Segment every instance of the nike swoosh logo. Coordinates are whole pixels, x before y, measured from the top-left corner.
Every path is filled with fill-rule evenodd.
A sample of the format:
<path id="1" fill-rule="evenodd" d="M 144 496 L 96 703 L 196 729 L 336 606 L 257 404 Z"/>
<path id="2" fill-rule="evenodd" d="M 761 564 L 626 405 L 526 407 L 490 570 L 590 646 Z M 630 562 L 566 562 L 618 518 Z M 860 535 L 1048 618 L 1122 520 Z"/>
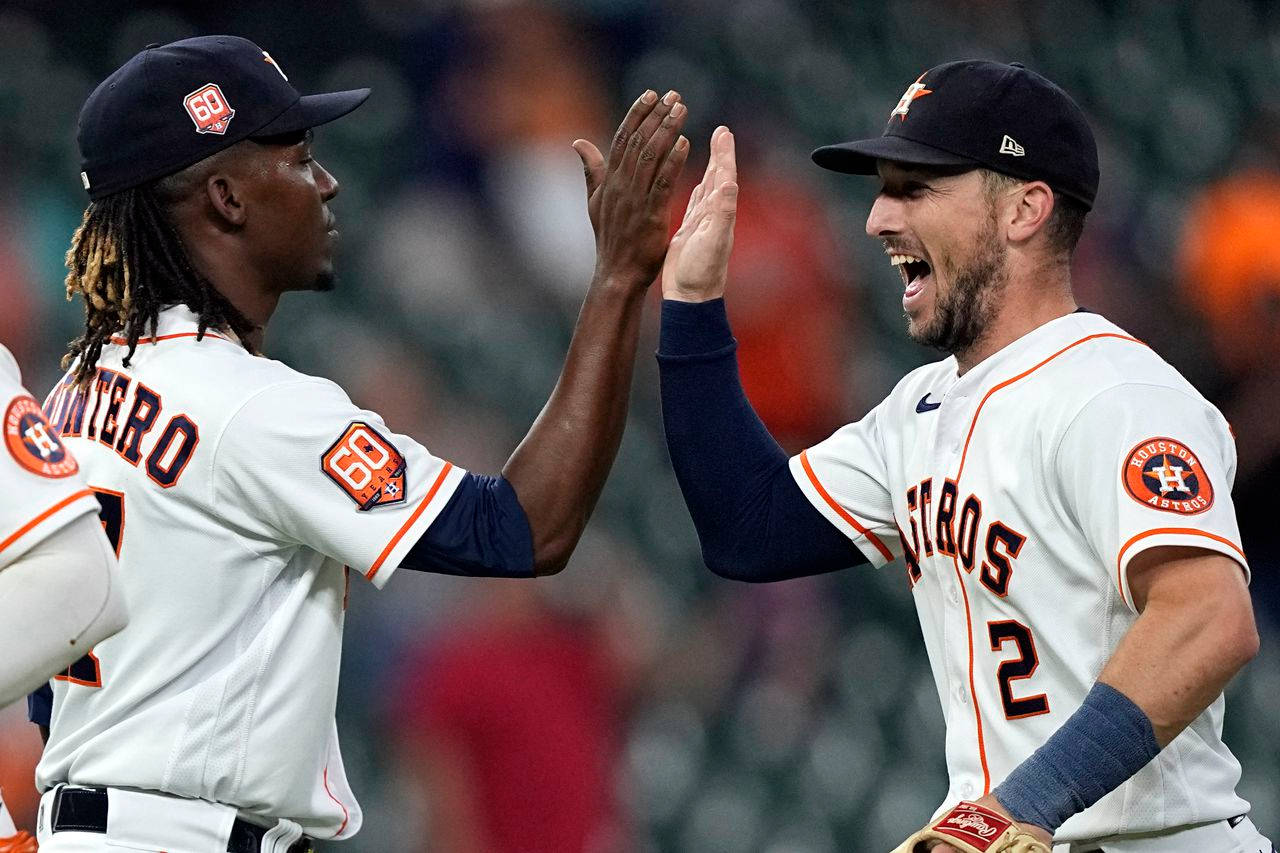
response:
<path id="1" fill-rule="evenodd" d="M 943 404 L 940 402 L 935 402 L 933 403 L 927 402 L 931 392 L 924 395 L 917 404 L 916 409 L 916 413 L 922 413 L 938 409 Z"/>

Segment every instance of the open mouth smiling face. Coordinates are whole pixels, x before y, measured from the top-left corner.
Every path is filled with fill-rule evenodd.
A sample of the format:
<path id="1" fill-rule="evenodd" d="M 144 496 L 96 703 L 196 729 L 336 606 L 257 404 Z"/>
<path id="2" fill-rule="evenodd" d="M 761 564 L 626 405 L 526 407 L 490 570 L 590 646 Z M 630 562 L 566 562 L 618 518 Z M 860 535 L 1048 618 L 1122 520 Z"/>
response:
<path id="1" fill-rule="evenodd" d="M 932 281 L 932 267 L 930 263 L 917 255 L 888 250 L 891 264 L 898 269 L 904 285 L 903 308 L 909 313 L 918 306 L 917 299 Z"/>

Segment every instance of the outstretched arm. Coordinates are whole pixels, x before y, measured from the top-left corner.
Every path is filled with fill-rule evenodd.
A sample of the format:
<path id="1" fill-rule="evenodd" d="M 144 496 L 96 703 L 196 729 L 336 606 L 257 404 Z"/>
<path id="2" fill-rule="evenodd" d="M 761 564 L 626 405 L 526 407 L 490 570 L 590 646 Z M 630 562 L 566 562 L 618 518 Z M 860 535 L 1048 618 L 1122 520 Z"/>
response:
<path id="1" fill-rule="evenodd" d="M 573 144 L 585 167 L 590 218 L 596 235 L 597 263 L 574 333 L 560 378 L 546 405 L 502 470 L 526 515 L 532 537 L 535 574 L 553 574 L 565 566 L 583 530 L 617 452 L 625 422 L 645 291 L 659 273 L 667 250 L 670 195 L 688 156 L 688 142 L 680 133 L 688 111 L 674 91 L 660 100 L 648 91 L 637 100 L 614 136 L 607 160 L 592 143 L 580 139 Z"/>
<path id="2" fill-rule="evenodd" d="M 773 581 L 835 570 L 866 561 L 857 548 L 813 507 L 790 475 L 787 457 L 746 400 L 738 374 L 735 349 L 723 302 L 737 200 L 736 168 L 732 133 L 721 126 L 712 137 L 711 155 L 704 178 L 692 195 L 682 225 L 674 237 L 663 272 L 662 338 L 659 351 L 664 425 L 673 467 L 700 539 L 704 561 L 716 574 L 736 580 Z"/>

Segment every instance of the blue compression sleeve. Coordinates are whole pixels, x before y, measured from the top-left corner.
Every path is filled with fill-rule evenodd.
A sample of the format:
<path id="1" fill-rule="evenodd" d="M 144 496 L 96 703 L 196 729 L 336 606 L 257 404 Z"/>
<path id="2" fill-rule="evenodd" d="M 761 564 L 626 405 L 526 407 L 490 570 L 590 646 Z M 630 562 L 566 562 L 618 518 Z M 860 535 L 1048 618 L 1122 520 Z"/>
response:
<path id="1" fill-rule="evenodd" d="M 53 700 L 52 689 L 50 683 L 45 683 L 41 687 L 29 694 L 27 700 L 29 721 L 37 725 L 49 728 L 51 724 L 52 704 Z"/>
<path id="2" fill-rule="evenodd" d="M 863 554 L 808 501 L 791 475 L 786 454 L 769 433 L 746 399 L 738 374 L 735 350 L 723 300 L 697 303 L 663 301 L 659 353 L 662 407 L 668 448 L 676 475 L 700 539 L 704 561 L 718 576 L 747 581 L 772 581 L 824 573 L 867 561 Z"/>
<path id="3" fill-rule="evenodd" d="M 992 793 L 1017 821 L 1037 825 L 1053 833 L 1071 816 L 1091 806 L 1147 765 L 1160 751 L 1150 719 L 1132 700 L 1111 686 L 1097 681 L 1079 709 L 1038 749 L 1017 767 Z"/>
<path id="4" fill-rule="evenodd" d="M 500 577 L 533 577 L 533 547 L 530 526 L 514 490 L 504 478 L 467 473 L 439 515 L 400 563 L 403 568 L 454 575 Z"/>

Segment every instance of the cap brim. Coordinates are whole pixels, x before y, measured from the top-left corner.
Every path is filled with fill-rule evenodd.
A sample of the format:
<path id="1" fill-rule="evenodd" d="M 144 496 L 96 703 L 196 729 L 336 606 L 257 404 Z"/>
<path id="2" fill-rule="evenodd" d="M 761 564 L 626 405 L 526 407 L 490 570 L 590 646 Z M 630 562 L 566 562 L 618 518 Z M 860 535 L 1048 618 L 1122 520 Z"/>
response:
<path id="1" fill-rule="evenodd" d="M 977 167 L 981 165 L 975 161 L 931 146 L 898 136 L 887 135 L 874 138 L 854 141 L 821 147 L 812 152 L 812 160 L 820 167 L 839 172 L 851 174 L 872 175 L 877 174 L 876 162 L 880 159 L 914 165 L 949 167 Z"/>
<path id="2" fill-rule="evenodd" d="M 371 93 L 369 87 L 354 90 L 301 96 L 295 103 L 266 125 L 253 133 L 252 137 L 276 136 L 306 130 L 329 122 L 348 114 L 362 104 Z"/>

